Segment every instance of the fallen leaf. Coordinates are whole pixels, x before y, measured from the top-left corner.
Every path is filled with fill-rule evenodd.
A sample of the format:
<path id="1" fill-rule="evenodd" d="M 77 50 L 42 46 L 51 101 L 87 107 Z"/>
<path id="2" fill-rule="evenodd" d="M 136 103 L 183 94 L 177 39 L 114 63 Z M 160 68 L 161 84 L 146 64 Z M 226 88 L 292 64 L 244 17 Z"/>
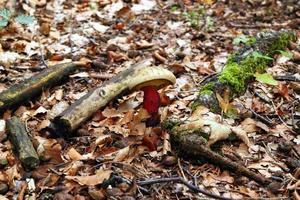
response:
<path id="1" fill-rule="evenodd" d="M 149 150 L 151 151 L 155 151 L 157 148 L 158 137 L 156 133 L 155 135 L 155 133 L 151 131 L 152 130 L 148 128 L 146 132 L 149 132 L 145 134 L 143 138 L 143 144 L 148 147 Z"/>
<path id="2" fill-rule="evenodd" d="M 67 153 L 68 157 L 73 161 L 82 160 L 83 158 L 81 154 L 79 153 L 72 147 L 72 149 L 71 147 Z"/>
<path id="3" fill-rule="evenodd" d="M 289 95 L 289 90 L 287 85 L 282 83 L 279 83 L 278 88 L 278 93 L 286 99 L 286 100 L 291 101 L 291 97 Z"/>
<path id="4" fill-rule="evenodd" d="M 229 98 L 229 91 L 227 90 L 225 90 L 223 99 L 217 92 L 216 95 L 217 99 L 219 103 L 220 107 L 224 113 L 227 113 L 228 111 L 232 106 L 230 105 Z"/>
<path id="5" fill-rule="evenodd" d="M 65 178 L 68 180 L 72 180 L 80 184 L 81 185 L 94 186 L 103 183 L 104 180 L 107 180 L 112 172 L 113 171 L 109 170 L 99 169 L 101 170 L 97 170 L 95 175 L 87 176 L 66 176 Z"/>

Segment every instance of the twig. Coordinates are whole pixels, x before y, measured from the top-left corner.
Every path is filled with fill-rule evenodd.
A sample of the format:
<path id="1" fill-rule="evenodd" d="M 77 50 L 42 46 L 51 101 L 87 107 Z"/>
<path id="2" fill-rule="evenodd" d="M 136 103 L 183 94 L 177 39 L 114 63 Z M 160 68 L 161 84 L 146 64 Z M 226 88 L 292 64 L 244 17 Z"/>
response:
<path id="1" fill-rule="evenodd" d="M 43 65 L 48 68 L 48 65 L 46 64 L 45 57 L 44 57 L 42 45 L 40 43 L 40 39 L 39 42 L 39 47 L 40 51 L 41 59 Z"/>
<path id="2" fill-rule="evenodd" d="M 126 178 L 122 176 L 116 175 L 112 175 L 109 179 L 102 183 L 102 187 L 106 188 L 107 187 L 110 185 L 111 185 L 116 182 L 119 183 L 125 183 L 131 186 L 132 185 L 135 183 L 133 181 Z M 150 194 L 150 191 L 147 189 L 141 186 L 138 186 L 138 189 L 142 192 L 147 193 L 145 194 Z"/>
<path id="3" fill-rule="evenodd" d="M 163 183 L 174 182 L 183 184 L 189 188 L 191 190 L 198 193 L 201 193 L 207 196 L 215 199 L 226 200 L 233 200 L 232 198 L 228 198 L 217 195 L 209 192 L 202 189 L 201 189 L 185 180 L 181 177 L 172 177 L 168 178 L 163 178 L 151 179 L 143 181 L 139 181 L 136 183 L 140 186 L 150 185 L 159 183 Z"/>
<path id="4" fill-rule="evenodd" d="M 18 195 L 17 200 L 23 200 L 25 195 L 25 192 L 28 186 L 29 185 L 25 182 L 24 182 L 21 187 L 21 189 Z"/>
<path id="5" fill-rule="evenodd" d="M 300 78 L 299 73 L 297 77 L 297 75 L 290 75 L 276 76 L 275 79 L 281 81 L 291 81 L 300 82 Z"/>
<path id="6" fill-rule="evenodd" d="M 177 162 L 179 169 L 179 170 L 181 174 L 184 179 L 184 180 L 188 180 L 187 179 L 182 168 L 181 163 L 179 158 L 177 161 Z"/>
<path id="7" fill-rule="evenodd" d="M 273 100 L 271 102 L 274 110 L 277 116 L 282 123 L 283 123 L 285 127 L 289 129 L 289 130 L 293 132 L 293 131 L 286 123 L 279 114 L 277 110 L 277 106 L 276 108 L 275 104 Z"/>
<path id="8" fill-rule="evenodd" d="M 261 121 L 269 126 L 273 126 L 271 125 L 273 124 L 271 120 L 270 120 L 255 112 L 253 109 L 249 108 L 249 109 L 255 117 Z"/>

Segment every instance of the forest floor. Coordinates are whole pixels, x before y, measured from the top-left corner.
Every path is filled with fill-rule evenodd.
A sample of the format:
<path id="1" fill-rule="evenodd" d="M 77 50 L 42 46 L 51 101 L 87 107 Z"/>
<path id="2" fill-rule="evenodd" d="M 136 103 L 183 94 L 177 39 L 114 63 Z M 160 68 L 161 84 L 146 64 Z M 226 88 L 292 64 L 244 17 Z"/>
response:
<path id="1" fill-rule="evenodd" d="M 263 30 L 293 29 L 300 37 L 300 6 L 298 1 L 262 1 L 248 0 L 226 1 L 200 0 L 196 1 L 186 0 L 169 1 L 157 0 L 116 1 L 60 0 L 40 1 L 30 0 L 15 4 L 11 0 L 0 5 L 17 14 L 22 12 L 35 18 L 34 24 L 21 25 L 12 20 L 8 25 L 0 30 L 0 92 L 54 64 L 78 60 L 88 63 L 84 69 L 79 69 L 63 84 L 47 89 L 35 100 L 4 112 L 0 119 L 0 199 L 63 199 L 67 200 L 104 199 L 210 199 L 204 195 L 181 184 L 165 178 L 181 177 L 192 185 L 224 198 L 239 199 L 299 199 L 300 155 L 300 95 L 300 54 L 299 39 L 288 49 L 278 53 L 270 66 L 266 71 L 274 77 L 294 77 L 293 82 L 287 78 L 276 81 L 271 86 L 263 81 L 253 80 L 243 95 L 234 99 L 230 105 L 238 110 L 238 116 L 232 119 L 219 115 L 215 115 L 224 123 L 241 127 L 247 131 L 251 146 L 238 139 L 219 141 L 216 145 L 223 154 L 270 179 L 279 181 L 283 184 L 278 191 L 262 186 L 248 178 L 240 176 L 219 166 L 178 156 L 169 139 L 171 135 L 159 126 L 146 127 L 145 119 L 149 116 L 142 110 L 143 92 L 135 92 L 121 97 L 97 112 L 70 139 L 54 138 L 46 129 L 52 119 L 70 105 L 89 91 L 135 63 L 148 59 L 151 64 L 165 67 L 174 73 L 177 79 L 176 84 L 160 90 L 162 106 L 159 111 L 161 123 L 168 119 L 186 121 L 192 113 L 191 105 L 197 96 L 200 84 L 206 77 L 221 72 L 230 54 L 244 45 L 249 37 Z M 37 168 L 25 171 L 14 151 L 5 128 L 5 120 L 15 115 L 25 123 L 41 161 Z"/>

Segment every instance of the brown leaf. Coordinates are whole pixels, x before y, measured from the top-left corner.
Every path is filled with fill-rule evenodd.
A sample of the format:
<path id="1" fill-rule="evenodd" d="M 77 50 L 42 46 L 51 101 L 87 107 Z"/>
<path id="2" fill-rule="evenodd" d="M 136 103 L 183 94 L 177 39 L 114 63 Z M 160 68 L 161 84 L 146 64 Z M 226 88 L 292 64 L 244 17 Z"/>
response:
<path id="1" fill-rule="evenodd" d="M 291 101 L 291 96 L 290 98 L 289 93 L 288 86 L 286 84 L 280 83 L 279 82 L 278 89 L 278 93 L 283 97 L 287 99 L 285 100 Z"/>
<path id="2" fill-rule="evenodd" d="M 65 58 L 61 55 L 56 54 L 52 55 L 49 59 L 51 61 L 61 61 Z"/>
<path id="3" fill-rule="evenodd" d="M 114 28 L 118 30 L 123 30 L 125 28 L 125 24 L 120 22 L 116 24 Z"/>
<path id="4" fill-rule="evenodd" d="M 72 148 L 70 148 L 68 152 L 67 153 L 67 154 L 72 161 L 82 160 L 83 158 L 81 154 L 76 151 L 76 148 L 75 150 L 72 146 Z"/>
<path id="5" fill-rule="evenodd" d="M 117 17 L 119 17 L 126 20 L 126 21 L 129 20 L 134 17 L 134 14 L 129 6 L 124 6 L 124 7 L 120 9 L 120 10 L 116 12 Z"/>
<path id="6" fill-rule="evenodd" d="M 116 53 L 112 51 L 108 51 L 107 54 L 109 62 L 112 63 L 116 61 L 117 62 L 128 60 L 128 57 L 125 55 L 121 53 Z"/>
<path id="7" fill-rule="evenodd" d="M 165 106 L 170 105 L 171 101 L 169 97 L 169 96 L 166 95 L 165 91 L 159 93 L 160 95 L 160 102 L 161 106 Z"/>
<path id="8" fill-rule="evenodd" d="M 44 22 L 44 23 L 41 24 L 40 31 L 43 35 L 48 36 L 50 32 L 50 29 L 51 27 L 49 23 Z"/>
<path id="9" fill-rule="evenodd" d="M 209 75 L 215 73 L 213 70 L 205 67 L 197 67 L 197 72 L 201 75 Z"/>
<path id="10" fill-rule="evenodd" d="M 144 135 L 143 140 L 143 144 L 148 147 L 150 151 L 155 151 L 157 149 L 158 135 L 152 131 L 150 130 L 152 129 L 147 129 L 151 131 L 151 132 Z"/>
<path id="11" fill-rule="evenodd" d="M 229 91 L 227 90 L 225 90 L 224 94 L 224 98 L 223 98 L 217 93 L 216 92 L 216 96 L 218 100 L 219 104 L 221 108 L 224 113 L 227 113 L 228 111 L 231 107 L 229 100 Z"/>
<path id="12" fill-rule="evenodd" d="M 112 170 L 104 169 L 98 169 L 95 175 L 85 176 L 66 176 L 65 178 L 68 180 L 72 180 L 80 184 L 81 185 L 94 186 L 100 184 L 105 180 L 107 180 L 112 172 Z"/>

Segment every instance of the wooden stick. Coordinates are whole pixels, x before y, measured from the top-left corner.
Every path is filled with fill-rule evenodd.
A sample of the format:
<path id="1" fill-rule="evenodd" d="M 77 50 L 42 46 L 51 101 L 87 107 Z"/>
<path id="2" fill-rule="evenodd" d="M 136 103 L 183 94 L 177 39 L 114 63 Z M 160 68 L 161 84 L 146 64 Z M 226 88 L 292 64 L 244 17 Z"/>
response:
<path id="1" fill-rule="evenodd" d="M 29 168 L 33 168 L 39 165 L 39 158 L 26 131 L 25 125 L 16 117 L 10 118 L 12 119 L 7 120 L 7 129 L 9 136 L 10 139 L 14 146 L 15 151 L 16 151 L 21 162 L 24 167 Z"/>
<path id="2" fill-rule="evenodd" d="M 25 80 L 18 84 L 11 87 L 5 91 L 0 94 L 0 113 L 4 111 L 9 108 L 11 108 L 16 105 L 23 103 L 35 97 L 42 92 L 42 90 L 46 88 L 57 84 L 64 79 L 68 77 L 68 75 L 72 73 L 77 67 L 83 65 L 79 63 L 69 62 L 71 63 L 67 63 L 55 65 L 44 70 L 30 78 Z"/>
<path id="3" fill-rule="evenodd" d="M 196 131 L 191 130 L 191 131 L 182 132 L 180 131 L 171 133 L 173 145 L 177 146 L 179 151 L 186 155 L 190 155 L 196 159 L 206 158 L 210 162 L 215 164 L 223 168 L 228 169 L 233 172 L 247 177 L 265 186 L 273 182 L 269 179 L 264 177 L 258 173 L 251 171 L 245 167 L 229 159 L 218 154 L 213 151 L 206 145 L 204 140 L 202 136 Z"/>
<path id="4" fill-rule="evenodd" d="M 150 85 L 160 88 L 171 83 L 175 83 L 176 78 L 171 72 L 164 68 L 158 67 L 152 67 L 146 66 L 145 62 L 141 62 L 120 73 L 110 80 L 106 81 L 100 86 L 94 89 L 84 96 L 78 100 L 67 109 L 54 119 L 53 123 L 51 124 L 50 129 L 56 135 L 66 137 L 70 137 L 72 132 L 73 132 L 94 113 L 105 106 L 111 101 L 116 98 L 125 93 L 132 90 L 137 90 L 145 86 Z"/>

